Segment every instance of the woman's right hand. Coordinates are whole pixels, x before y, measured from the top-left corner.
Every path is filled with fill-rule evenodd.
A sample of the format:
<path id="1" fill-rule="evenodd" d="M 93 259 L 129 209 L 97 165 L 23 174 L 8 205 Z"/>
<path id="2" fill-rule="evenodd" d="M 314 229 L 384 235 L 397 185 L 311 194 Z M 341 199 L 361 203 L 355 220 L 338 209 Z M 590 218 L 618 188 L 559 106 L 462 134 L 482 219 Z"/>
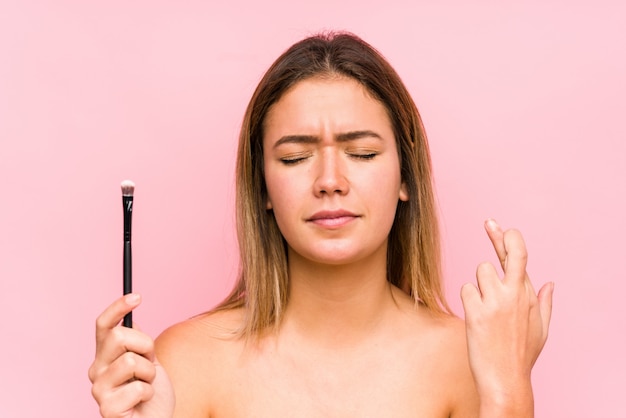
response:
<path id="1" fill-rule="evenodd" d="M 147 335 L 134 328 L 127 328 L 119 325 L 125 315 L 140 304 L 140 296 L 136 294 L 129 294 L 112 303 L 96 320 L 96 357 L 89 370 L 88 374 L 92 384 L 92 394 L 99 405 L 101 415 L 106 418 L 113 417 L 132 417 L 169 418 L 173 416 L 175 400 L 173 388 L 165 371 L 156 359 L 154 349 L 154 341 Z"/>

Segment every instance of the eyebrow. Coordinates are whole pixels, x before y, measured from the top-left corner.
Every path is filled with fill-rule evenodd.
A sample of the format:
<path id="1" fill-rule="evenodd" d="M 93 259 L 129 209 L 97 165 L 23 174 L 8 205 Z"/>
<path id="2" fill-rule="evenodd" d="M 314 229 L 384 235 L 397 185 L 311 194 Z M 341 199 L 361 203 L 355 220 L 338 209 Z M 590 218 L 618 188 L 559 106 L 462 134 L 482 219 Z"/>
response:
<path id="1" fill-rule="evenodd" d="M 273 146 L 274 149 L 286 143 L 307 144 L 316 143 L 320 141 L 320 137 L 313 135 L 287 135 L 280 138 Z M 366 137 L 373 137 L 382 140 L 382 137 L 376 132 L 369 130 L 360 130 L 358 131 L 353 131 L 337 134 L 334 139 L 338 142 L 346 142 L 359 139 Z"/>

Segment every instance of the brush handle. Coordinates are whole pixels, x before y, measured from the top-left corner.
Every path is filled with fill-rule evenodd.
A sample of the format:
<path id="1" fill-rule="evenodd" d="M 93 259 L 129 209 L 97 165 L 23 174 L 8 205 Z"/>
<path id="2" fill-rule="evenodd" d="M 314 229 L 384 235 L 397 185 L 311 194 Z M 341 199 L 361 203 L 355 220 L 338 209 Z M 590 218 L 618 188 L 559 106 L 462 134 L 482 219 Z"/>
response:
<path id="1" fill-rule="evenodd" d="M 123 262 L 123 294 L 125 295 L 132 292 L 132 257 L 131 242 L 132 220 L 133 196 L 123 196 L 124 218 L 124 239 Z M 123 319 L 123 326 L 132 328 L 132 312 L 128 312 Z"/>
<path id="2" fill-rule="evenodd" d="M 124 268 L 123 279 L 123 293 L 124 295 L 132 293 L 132 260 L 131 241 L 124 241 L 124 247 L 123 264 Z M 123 326 L 127 327 L 132 328 L 132 311 L 124 316 L 123 322 Z"/>

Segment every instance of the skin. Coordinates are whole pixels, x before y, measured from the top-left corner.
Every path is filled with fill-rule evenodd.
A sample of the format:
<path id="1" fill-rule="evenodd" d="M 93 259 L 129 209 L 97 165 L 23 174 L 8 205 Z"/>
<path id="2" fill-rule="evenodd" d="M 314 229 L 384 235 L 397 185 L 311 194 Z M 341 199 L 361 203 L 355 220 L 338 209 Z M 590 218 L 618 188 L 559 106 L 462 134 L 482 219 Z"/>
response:
<path id="1" fill-rule="evenodd" d="M 357 268 L 372 261 L 374 265 L 380 265 L 380 258 L 386 257 L 387 236 L 392 225 L 398 200 L 408 200 L 406 188 L 401 181 L 399 162 L 393 131 L 385 109 L 380 103 L 370 97 L 356 81 L 344 79 L 314 79 L 301 82 L 291 89 L 270 111 L 265 121 L 264 144 L 264 164 L 269 198 L 266 206 L 273 211 L 280 229 L 287 242 L 291 273 L 298 273 L 301 268 L 323 268 L 327 265 Z"/>
<path id="2" fill-rule="evenodd" d="M 494 266 L 489 263 L 479 264 L 477 271 L 477 286 L 470 284 L 464 285 L 461 293 L 466 319 L 467 336 L 471 367 L 477 387 L 481 396 L 481 417 L 494 417 L 503 411 L 510 416 L 533 417 L 533 398 L 530 377 L 531 371 L 547 339 L 552 309 L 553 283 L 545 283 L 537 295 L 526 271 L 528 254 L 521 233 L 515 229 L 503 232 L 495 220 L 486 220 L 485 228 L 495 250 L 505 275 L 501 279 Z"/>
<path id="3" fill-rule="evenodd" d="M 553 286 L 549 283 L 536 295 L 526 273 L 526 250 L 520 233 L 514 230 L 504 232 L 494 221 L 488 221 L 485 228 L 505 271 L 502 280 L 492 265 L 482 263 L 477 270 L 477 286 L 467 285 L 461 290 L 467 321 L 448 316 L 435 316 L 386 280 L 387 237 L 398 201 L 410 199 L 401 180 L 396 146 L 386 109 L 353 80 L 342 78 L 315 78 L 298 83 L 269 110 L 264 131 L 264 163 L 268 194 L 267 209 L 272 211 L 288 244 L 290 296 L 280 327 L 248 343 L 228 336 L 243 320 L 241 309 L 202 315 L 170 327 L 155 342 L 137 329 L 117 327 L 124 315 L 139 304 L 139 297 L 128 296 L 113 303 L 96 321 L 97 356 L 89 372 L 94 394 L 104 417 L 269 417 L 286 416 L 313 417 L 417 417 L 531 417 L 533 404 L 529 373 L 547 338 Z"/>

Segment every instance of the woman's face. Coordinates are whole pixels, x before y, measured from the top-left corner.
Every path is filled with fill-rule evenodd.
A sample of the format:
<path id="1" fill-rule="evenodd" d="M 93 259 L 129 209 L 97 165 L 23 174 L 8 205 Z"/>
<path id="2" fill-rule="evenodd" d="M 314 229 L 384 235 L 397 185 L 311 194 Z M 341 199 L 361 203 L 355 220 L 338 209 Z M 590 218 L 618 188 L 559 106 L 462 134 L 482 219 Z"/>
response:
<path id="1" fill-rule="evenodd" d="M 376 254 L 386 258 L 387 238 L 394 219 L 398 200 L 408 200 L 406 188 L 401 180 L 398 154 L 392 126 L 385 107 L 371 96 L 361 84 L 351 78 L 336 77 L 307 79 L 298 83 L 284 94 L 282 98 L 272 106 L 265 120 L 263 141 L 265 177 L 268 193 L 267 208 L 273 210 L 278 226 L 288 245 L 290 260 L 297 256 L 315 263 L 339 265 L 355 262 Z"/>

